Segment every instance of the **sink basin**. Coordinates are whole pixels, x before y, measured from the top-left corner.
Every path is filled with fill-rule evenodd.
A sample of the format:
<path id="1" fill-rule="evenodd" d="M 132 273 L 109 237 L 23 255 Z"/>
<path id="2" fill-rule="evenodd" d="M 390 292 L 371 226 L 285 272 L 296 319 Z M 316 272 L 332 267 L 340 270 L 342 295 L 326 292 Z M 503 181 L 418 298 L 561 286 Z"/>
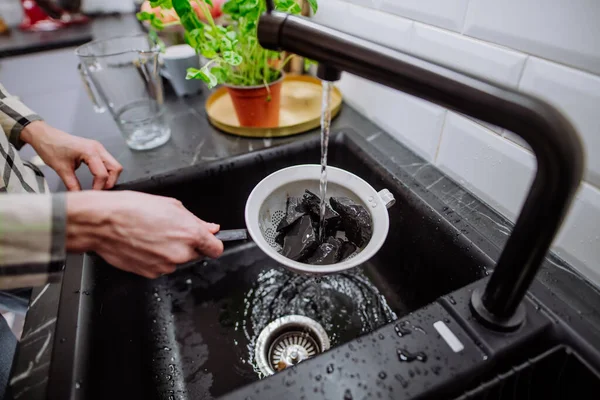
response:
<path id="1" fill-rule="evenodd" d="M 154 281 L 129 274 L 111 267 L 96 255 L 72 256 L 67 261 L 54 354 L 55 364 L 61 366 L 61 377 L 50 381 L 50 391 L 58 398 L 195 398 L 216 398 L 261 378 L 253 357 L 257 337 L 269 322 L 286 315 L 304 315 L 318 322 L 325 330 L 333 348 L 354 340 L 418 309 L 453 291 L 485 277 L 492 266 L 492 261 L 435 210 L 421 192 L 417 193 L 389 173 L 372 154 L 366 152 L 367 143 L 357 135 L 340 133 L 331 137 L 329 153 L 330 165 L 345 169 L 361 177 L 377 190 L 388 188 L 398 201 L 390 210 L 390 232 L 382 249 L 367 263 L 349 272 L 320 278 L 294 274 L 280 267 L 251 242 L 227 244 L 224 256 L 217 260 L 201 262 Z M 206 220 L 220 223 L 223 230 L 244 227 L 244 203 L 253 187 L 268 174 L 287 166 L 315 162 L 321 153 L 318 138 L 272 148 L 208 165 L 193 166 L 172 173 L 118 187 L 178 198 L 193 213 Z"/>

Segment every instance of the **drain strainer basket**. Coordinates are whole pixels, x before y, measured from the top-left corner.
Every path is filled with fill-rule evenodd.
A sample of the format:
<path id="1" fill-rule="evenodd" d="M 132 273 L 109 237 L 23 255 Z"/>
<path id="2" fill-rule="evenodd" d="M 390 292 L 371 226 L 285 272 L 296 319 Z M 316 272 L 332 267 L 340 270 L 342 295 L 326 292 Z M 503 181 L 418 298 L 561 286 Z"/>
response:
<path id="1" fill-rule="evenodd" d="M 319 323 L 307 317 L 298 315 L 289 315 L 270 322 L 261 332 L 256 342 L 255 349 L 255 358 L 256 364 L 264 376 L 268 376 L 322 353 L 330 348 L 330 341 L 325 331 Z"/>
<path id="2" fill-rule="evenodd" d="M 280 170 L 268 176 L 257 185 L 250 195 L 246 204 L 245 215 L 246 225 L 249 233 L 253 240 L 263 252 L 284 266 L 296 272 L 316 274 L 324 274 L 337 273 L 359 265 L 370 259 L 382 246 L 387 236 L 389 228 L 389 218 L 387 209 L 395 203 L 394 197 L 389 190 L 384 189 L 378 192 L 364 180 L 349 172 L 335 167 L 327 167 L 328 179 L 327 198 L 341 196 L 347 197 L 364 206 L 371 214 L 373 225 L 373 234 L 368 244 L 351 257 L 339 263 L 328 265 L 311 265 L 291 260 L 279 253 L 280 247 L 275 243 L 276 229 L 279 223 L 284 216 L 287 197 L 301 197 L 307 189 L 315 193 L 319 193 L 320 165 L 299 165 Z"/>

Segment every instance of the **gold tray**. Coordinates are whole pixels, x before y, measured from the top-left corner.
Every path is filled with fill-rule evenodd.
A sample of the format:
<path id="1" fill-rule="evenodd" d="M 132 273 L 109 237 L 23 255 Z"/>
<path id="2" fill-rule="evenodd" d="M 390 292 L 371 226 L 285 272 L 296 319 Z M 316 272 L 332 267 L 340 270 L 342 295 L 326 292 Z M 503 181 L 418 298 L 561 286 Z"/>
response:
<path id="1" fill-rule="evenodd" d="M 320 79 L 306 75 L 287 75 L 284 79 L 281 94 L 280 127 L 272 128 L 241 127 L 234 109 L 232 101 L 225 87 L 221 87 L 211 94 L 205 104 L 206 110 L 210 123 L 222 131 L 239 136 L 260 138 L 273 137 L 283 137 L 301 133 L 320 127 L 322 90 Z M 332 119 L 339 114 L 342 104 L 342 95 L 338 88 L 334 87 L 331 96 Z"/>

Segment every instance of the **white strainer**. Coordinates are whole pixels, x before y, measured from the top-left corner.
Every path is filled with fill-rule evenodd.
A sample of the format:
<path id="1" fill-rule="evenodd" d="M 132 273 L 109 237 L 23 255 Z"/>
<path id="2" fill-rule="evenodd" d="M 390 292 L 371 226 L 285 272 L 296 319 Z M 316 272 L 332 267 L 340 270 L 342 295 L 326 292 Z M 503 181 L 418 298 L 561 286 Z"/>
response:
<path id="1" fill-rule="evenodd" d="M 280 170 L 266 177 L 254 188 L 247 201 L 245 211 L 246 226 L 250 235 L 259 248 L 270 257 L 286 267 L 296 272 L 319 274 L 325 274 L 336 273 L 359 265 L 370 259 L 382 246 L 387 236 L 389 228 L 389 219 L 387 208 L 393 205 L 395 201 L 393 195 L 386 189 L 378 192 L 364 180 L 349 172 L 335 167 L 327 167 L 328 180 L 327 193 L 327 198 L 341 196 L 345 196 L 362 205 L 370 211 L 373 223 L 373 234 L 370 241 L 364 248 L 342 262 L 328 265 L 311 265 L 291 260 L 278 252 L 282 249 L 275 243 L 276 229 L 285 214 L 287 197 L 301 197 L 307 189 L 318 195 L 321 165 L 299 165 Z"/>

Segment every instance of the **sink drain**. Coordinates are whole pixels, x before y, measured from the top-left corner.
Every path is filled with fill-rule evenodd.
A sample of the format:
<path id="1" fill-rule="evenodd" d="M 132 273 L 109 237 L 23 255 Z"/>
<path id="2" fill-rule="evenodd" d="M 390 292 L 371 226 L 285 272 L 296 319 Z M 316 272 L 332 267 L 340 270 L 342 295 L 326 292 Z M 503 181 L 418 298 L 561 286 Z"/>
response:
<path id="1" fill-rule="evenodd" d="M 319 354 L 329 349 L 330 345 L 329 339 L 325 331 L 319 323 L 305 316 L 289 315 L 273 321 L 266 326 L 260 334 L 256 342 L 255 353 L 256 364 L 264 376 L 268 376 Z"/>

